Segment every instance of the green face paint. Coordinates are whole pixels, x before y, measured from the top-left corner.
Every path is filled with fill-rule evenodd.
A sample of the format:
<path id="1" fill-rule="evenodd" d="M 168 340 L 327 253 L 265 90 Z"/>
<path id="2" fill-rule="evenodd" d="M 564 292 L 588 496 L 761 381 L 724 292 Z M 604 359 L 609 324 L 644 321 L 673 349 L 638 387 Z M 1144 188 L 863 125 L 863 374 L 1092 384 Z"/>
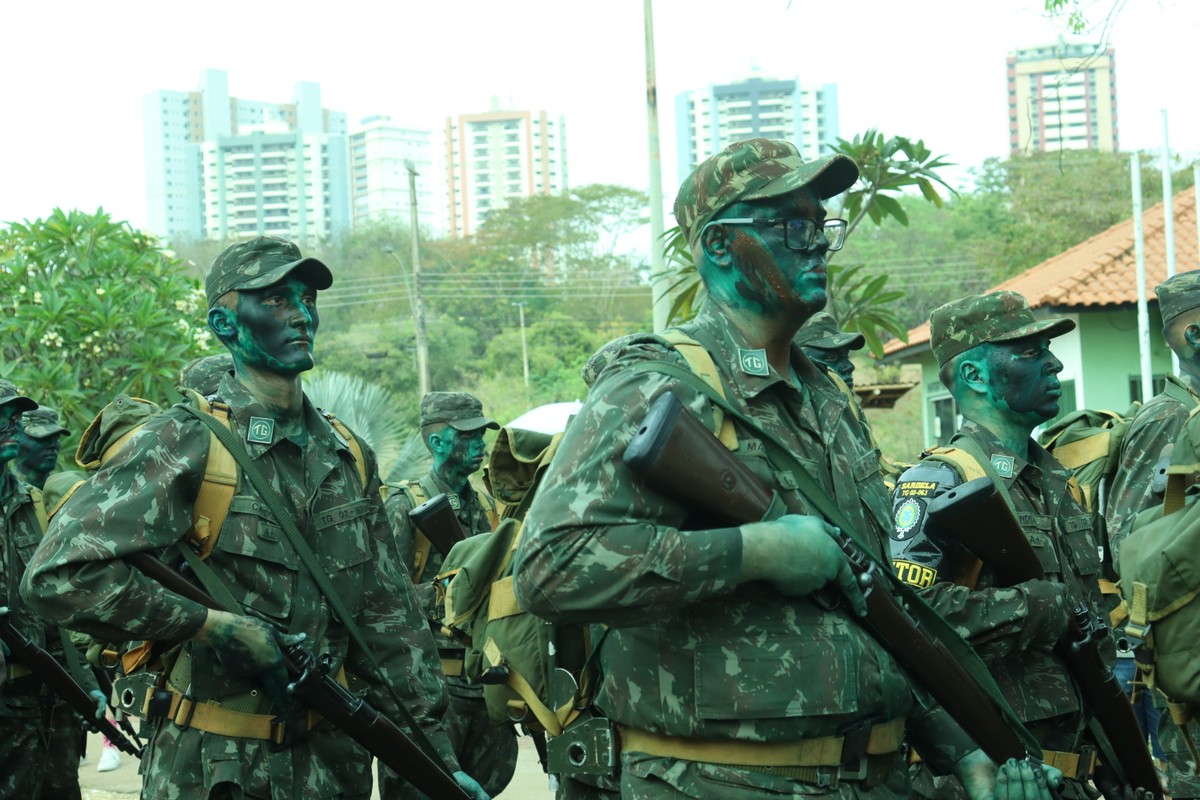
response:
<path id="1" fill-rule="evenodd" d="M 469 476 L 481 468 L 486 452 L 486 446 L 484 442 L 484 427 L 471 431 L 459 431 L 449 426 L 436 434 L 442 446 L 433 450 L 433 462 L 435 471 L 448 484 L 454 487 L 460 487 L 467 482 Z"/>
<path id="2" fill-rule="evenodd" d="M 832 349 L 803 346 L 802 348 L 806 355 L 814 362 L 837 374 L 848 387 L 853 387 L 853 377 L 855 366 L 849 356 L 850 348 L 846 347 Z"/>
<path id="3" fill-rule="evenodd" d="M 795 316 L 800 323 L 824 307 L 827 301 L 827 239 L 818 235 L 811 250 L 797 251 L 786 248 L 783 224 L 771 225 L 727 225 L 730 249 L 734 259 L 735 269 L 719 276 L 717 290 L 735 307 L 763 314 L 787 314 Z M 723 213 L 723 217 L 785 218 L 800 217 L 823 223 L 826 214 L 814 191 L 806 187 L 789 194 L 768 200 L 737 204 Z"/>
<path id="4" fill-rule="evenodd" d="M 980 352 L 978 359 L 986 370 L 988 387 L 987 404 L 978 412 L 996 421 L 1021 422 L 1031 428 L 1056 416 L 1060 408 L 1061 388 L 1058 376 L 1064 365 L 1050 352 L 1048 336 L 1036 334 L 1011 341 L 987 343 L 979 346 Z"/>
<path id="5" fill-rule="evenodd" d="M 11 402 L 0 407 L 0 465 L 8 462 L 17 456 L 20 448 L 20 437 L 23 427 L 20 421 L 23 412 L 17 410 Z"/>
<path id="6" fill-rule="evenodd" d="M 19 449 L 17 460 L 19 467 L 25 472 L 35 474 L 46 474 L 52 471 L 56 465 L 62 445 L 62 437 L 57 434 L 40 438 L 32 437 L 23 432 L 20 436 Z"/>
<path id="7" fill-rule="evenodd" d="M 236 333 L 227 343 L 239 372 L 249 367 L 285 375 L 295 375 L 314 367 L 313 347 L 319 320 L 316 304 L 317 291 L 298 277 L 287 277 L 280 282 L 259 290 L 239 291 L 235 313 L 229 317 Z"/>

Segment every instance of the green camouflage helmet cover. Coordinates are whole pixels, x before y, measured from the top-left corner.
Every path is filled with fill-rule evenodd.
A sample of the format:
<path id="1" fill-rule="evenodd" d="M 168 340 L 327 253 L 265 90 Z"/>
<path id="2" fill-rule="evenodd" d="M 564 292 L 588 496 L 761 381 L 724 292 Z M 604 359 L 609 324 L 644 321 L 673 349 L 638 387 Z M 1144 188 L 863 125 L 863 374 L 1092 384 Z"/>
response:
<path id="1" fill-rule="evenodd" d="M 500 426 L 492 420 L 484 416 L 481 402 L 469 393 L 461 392 L 429 392 L 422 399 L 420 405 L 420 424 L 422 428 L 431 424 L 443 423 L 460 431 L 473 431 L 483 427 L 498 430 Z"/>
<path id="2" fill-rule="evenodd" d="M 852 350 L 862 349 L 865 345 L 865 337 L 860 333 L 851 333 L 843 332 L 834 317 L 828 312 L 822 311 L 815 314 L 807 321 L 793 339 L 796 344 L 807 347 L 832 350 L 848 347 Z"/>
<path id="3" fill-rule="evenodd" d="M 131 435 L 162 409 L 153 402 L 122 393 L 106 405 L 83 433 L 76 454 L 76 463 L 87 471 L 99 468 L 123 442 L 126 437 Z"/>
<path id="4" fill-rule="evenodd" d="M 38 408 L 24 413 L 24 431 L 27 436 L 38 439 L 58 435 L 69 435 L 69 430 L 58 423 L 58 412 L 54 409 L 41 404 Z"/>
<path id="5" fill-rule="evenodd" d="M 230 245 L 215 258 L 206 275 L 205 288 L 208 305 L 211 309 L 221 296 L 235 289 L 260 289 L 274 284 L 296 270 L 317 290 L 324 290 L 332 286 L 332 275 L 326 264 L 315 258 L 302 256 L 297 245 L 282 238 L 267 236 L 260 236 L 250 240 Z"/>
<path id="6" fill-rule="evenodd" d="M 28 412 L 38 408 L 38 404 L 31 399 L 20 394 L 15 385 L 9 381 L 4 379 L 0 379 L 0 406 L 6 405 L 12 403 L 16 405 L 21 412 Z"/>
<path id="7" fill-rule="evenodd" d="M 1155 287 L 1164 326 L 1181 313 L 1200 306 L 1200 271 L 1194 270 L 1174 275 Z"/>
<path id="8" fill-rule="evenodd" d="M 796 146 L 787 141 L 756 138 L 730 144 L 701 163 L 682 183 L 674 205 L 674 214 L 690 246 L 694 245 L 704 227 L 722 211 L 738 202 L 780 196 L 812 184 L 822 201 L 851 187 L 859 177 L 858 167 L 852 159 L 840 154 L 828 155 L 810 162 L 803 161 Z"/>
<path id="9" fill-rule="evenodd" d="M 953 357 L 983 343 L 1009 341 L 1042 332 L 1052 338 L 1067 333 L 1077 326 L 1073 320 L 1062 318 L 1037 320 L 1025 297 L 1015 291 L 1003 290 L 983 295 L 969 295 L 936 308 L 930 315 L 930 346 L 940 367 Z"/>

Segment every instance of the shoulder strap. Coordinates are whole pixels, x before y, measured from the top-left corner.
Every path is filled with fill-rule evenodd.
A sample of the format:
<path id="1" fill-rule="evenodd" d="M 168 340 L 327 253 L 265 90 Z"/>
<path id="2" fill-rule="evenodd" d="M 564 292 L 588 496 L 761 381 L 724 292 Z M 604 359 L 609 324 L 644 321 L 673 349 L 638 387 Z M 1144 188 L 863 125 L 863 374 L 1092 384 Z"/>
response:
<path id="1" fill-rule="evenodd" d="M 193 506 L 193 521 L 187 535 L 188 541 L 201 559 L 208 558 L 215 546 L 235 493 L 238 481 L 238 465 L 219 437 L 210 431 L 210 441 L 204 475 Z M 232 424 L 229 418 L 229 407 L 223 403 L 210 403 L 208 399 L 193 390 L 187 389 L 186 395 L 188 407 L 196 409 L 217 422 L 228 431 L 232 431 Z"/>
<path id="2" fill-rule="evenodd" d="M 322 412 L 331 425 L 346 442 L 355 462 L 356 470 L 364 491 L 368 484 L 367 468 L 364 450 L 361 443 L 355 434 L 343 423 L 330 412 Z"/>
<path id="3" fill-rule="evenodd" d="M 54 506 L 47 510 L 48 518 L 52 518 L 65 503 L 86 481 L 80 480 L 73 484 L 62 496 L 55 504 Z"/>
<path id="4" fill-rule="evenodd" d="M 980 461 L 962 448 L 951 446 L 936 446 L 926 450 L 922 460 L 926 458 L 948 462 L 957 467 L 965 482 L 987 476 L 987 472 Z"/>
<path id="5" fill-rule="evenodd" d="M 864 413 L 855 393 L 835 371 L 831 369 L 824 369 L 825 374 L 835 386 L 840 391 L 848 397 L 850 401 L 849 406 L 852 414 L 861 422 L 865 422 L 864 417 Z"/>
<path id="6" fill-rule="evenodd" d="M 414 584 L 420 583 L 430 554 L 432 550 L 432 542 L 417 526 L 410 524 L 410 529 L 414 542 L 414 553 L 411 577 Z M 399 487 L 409 500 L 411 507 L 414 508 L 430 498 L 420 481 L 405 480 L 400 483 Z"/>
<path id="7" fill-rule="evenodd" d="M 709 351 L 696 340 L 678 328 L 670 328 L 656 335 L 671 346 L 684 358 L 690 370 L 723 398 L 727 397 L 719 373 Z M 736 450 L 738 445 L 736 432 L 731 420 L 726 417 L 721 407 L 717 405 L 715 420 L 716 435 L 729 450 Z"/>
<path id="8" fill-rule="evenodd" d="M 40 489 L 31 486 L 30 491 L 31 499 L 33 504 L 35 516 L 39 525 L 40 531 L 43 535 L 48 527 L 49 518 L 44 503 L 43 495 Z"/>
<path id="9" fill-rule="evenodd" d="M 422 728 L 418 725 L 385 676 L 384 672 L 367 643 L 354 617 L 334 587 L 315 554 L 296 525 L 282 499 L 252 460 L 244 447 L 229 427 L 224 426 L 210 414 L 206 414 L 186 403 L 182 408 L 204 424 L 221 442 L 241 467 L 246 476 L 282 530 L 299 559 L 327 600 L 333 612 L 342 623 L 372 669 L 374 680 L 385 688 L 403 718 L 413 739 L 435 763 L 444 767 L 444 763 Z"/>

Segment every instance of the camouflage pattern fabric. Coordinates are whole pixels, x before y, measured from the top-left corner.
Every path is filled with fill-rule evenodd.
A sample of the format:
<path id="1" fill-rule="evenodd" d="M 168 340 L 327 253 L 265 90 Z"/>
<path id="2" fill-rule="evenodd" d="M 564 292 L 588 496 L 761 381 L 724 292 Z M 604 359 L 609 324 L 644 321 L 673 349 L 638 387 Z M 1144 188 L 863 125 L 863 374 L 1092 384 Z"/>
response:
<path id="1" fill-rule="evenodd" d="M 662 361 L 687 369 L 681 355 L 664 344 L 643 341 L 605 349 L 596 366 L 598 376 L 581 410 L 569 426 L 529 512 L 515 559 L 516 591 L 522 606 L 553 623 L 601 623 L 611 625 L 598 654 L 602 676 L 595 705 L 619 725 L 676 736 L 761 742 L 789 742 L 832 735 L 855 720 L 909 718 L 909 735 L 946 768 L 974 745 L 948 738 L 944 712 L 924 699 L 918 704 L 909 681 L 892 657 L 841 607 L 825 608 L 809 597 L 784 597 L 764 582 L 737 585 L 741 540 L 737 529 L 715 529 L 685 504 L 643 483 L 627 469 L 621 457 L 654 399 L 668 389 L 711 430 L 715 407 L 691 385 L 664 374 L 628 369 L 639 362 Z M 732 403 L 789 446 L 883 558 L 887 554 L 888 500 L 865 429 L 849 409 L 849 398 L 830 383 L 794 345 L 791 364 L 802 389 L 769 369 L 765 377 L 742 369 L 743 337 L 709 301 L 695 319 L 681 328 L 710 350 Z M 782 797 L 809 792 L 854 798 L 862 788 L 848 780 L 832 791 L 746 769 L 722 768 L 738 775 L 737 793 L 709 794 L 715 782 L 698 780 L 688 763 L 669 758 L 640 758 L 637 779 L 663 791 L 622 785 L 622 796 L 667 796 L 677 790 L 689 797 Z M 734 455 L 777 492 L 792 514 L 813 511 L 791 482 L 769 462 L 759 433 L 736 421 L 739 446 Z M 622 782 L 632 781 L 627 752 Z M 897 795 L 884 785 L 873 790 L 882 796 Z"/>
<path id="2" fill-rule="evenodd" d="M 499 430 L 499 424 L 484 415 L 481 401 L 466 392 L 428 392 L 422 398 L 419 410 L 421 428 L 433 424 L 444 423 L 459 431 L 473 431 L 483 428 Z"/>
<path id="3" fill-rule="evenodd" d="M 208 613 L 200 605 L 168 592 L 120 559 L 127 553 L 160 551 L 179 542 L 192 522 L 192 503 L 203 477 L 210 440 L 209 429 L 178 406 L 153 417 L 62 506 L 32 562 L 22 592 L 41 615 L 106 641 L 138 640 L 185 641 L 197 632 Z M 259 469 L 295 514 L 294 520 L 329 571 L 331 582 L 355 617 L 390 683 L 429 736 L 451 770 L 459 768 L 439 720 L 446 701 L 437 654 L 419 603 L 399 561 L 382 503 L 374 455 L 367 451 L 368 487 L 363 488 L 347 444 L 305 398 L 303 414 L 307 440 L 303 448 L 274 431 L 270 442 L 245 444 Z M 351 738 L 324 723 L 311 730 L 307 738 L 275 753 L 265 740 L 221 736 L 161 719 L 145 726 L 151 738 L 141 767 L 145 800 L 205 797 L 230 791 L 230 784 L 248 796 L 280 800 L 370 796 L 370 758 Z M 214 551 L 207 562 L 244 607 L 282 632 L 306 633 L 308 647 L 370 683 L 369 701 L 392 719 L 398 717 L 389 695 L 370 679 L 370 670 L 243 474 Z M 191 669 L 191 694 L 200 701 L 251 695 L 261 698 L 259 713 L 276 714 L 256 681 L 231 675 L 211 648 L 184 641 Z M 232 375 L 222 379 L 220 395 L 229 405 L 236 436 L 246 438 L 251 417 L 271 416 Z"/>
<path id="4" fill-rule="evenodd" d="M 1075 321 L 1064 318 L 1037 320 L 1026 298 L 1018 292 L 1005 290 L 982 295 L 969 295 L 938 307 L 930 315 L 930 346 L 940 367 L 954 356 L 986 342 L 1008 341 L 1041 332 L 1052 338 L 1068 332 L 1076 327 Z"/>
<path id="5" fill-rule="evenodd" d="M 1089 514 L 1073 499 L 1067 482 L 1071 474 L 1031 439 L 1027 459 L 1009 450 L 988 430 L 968 420 L 951 441 L 951 446 L 969 440 L 991 458 L 992 470 L 1009 491 L 1015 516 L 1046 569 L 1043 579 L 1006 588 L 990 568 L 982 566 L 973 588 L 953 583 L 968 573 L 977 559 L 960 545 L 926 529 L 925 507 L 929 501 L 964 481 L 957 466 L 933 456 L 908 469 L 898 480 L 893 495 L 895 530 L 892 539 L 892 559 L 900 578 L 923 589 L 925 599 L 975 645 L 1016 714 L 1048 750 L 1078 752 L 1080 746 L 1091 743 L 1083 732 L 1086 710 L 1080 707 L 1073 681 L 1053 647 L 1063 633 L 1069 615 L 1063 589 L 1075 597 L 1081 597 L 1099 614 L 1106 608 L 1098 587 L 1100 561 Z M 917 775 L 914 788 L 925 797 L 966 798 L 956 779 Z M 1110 636 L 1107 657 L 1116 661 Z M 1077 784 L 1068 792 L 1083 792 Z"/>
<path id="6" fill-rule="evenodd" d="M 205 397 L 216 394 L 219 390 L 220 380 L 226 374 L 234 370 L 234 363 L 231 353 L 222 353 L 216 355 L 204 356 L 191 361 L 180 370 L 177 380 L 178 385 L 192 389 Z"/>
<path id="7" fill-rule="evenodd" d="M 807 321 L 794 338 L 795 344 L 822 349 L 837 349 L 848 346 L 851 350 L 858 350 L 865 347 L 865 337 L 859 332 L 843 332 L 833 315 L 828 312 L 823 311 L 815 314 Z"/>
<path id="8" fill-rule="evenodd" d="M 1139 512 L 1162 503 L 1165 484 L 1156 487 L 1153 481 L 1164 446 L 1174 443 L 1183 428 L 1189 413 L 1200 404 L 1200 397 L 1175 375 L 1167 375 L 1164 391 L 1147 401 L 1139 410 L 1127 430 L 1121 446 L 1118 466 L 1108 493 L 1106 516 L 1112 563 L 1116 565 L 1121 542 L 1131 531 L 1134 520 Z"/>
<path id="9" fill-rule="evenodd" d="M 50 715 L 56 704 L 53 694 L 36 676 L 26 675 L 6 680 L 0 688 L 0 798 L 37 798 L 42 791 L 48 777 Z M 19 593 L 19 583 L 42 537 L 42 531 L 36 516 L 30 489 L 0 464 L 0 591 L 1 603 L 10 609 L 8 620 L 22 633 L 63 663 L 61 643 L 56 630 L 37 619 L 23 603 Z M 8 670 L 20 665 L 9 658 L 7 662 Z"/>
<path id="10" fill-rule="evenodd" d="M 28 411 L 23 414 L 24 431 L 27 436 L 38 439 L 56 435 L 69 435 L 69 430 L 58 423 L 59 415 L 56 410 L 44 405 L 40 405 L 36 410 Z"/>
<path id="11" fill-rule="evenodd" d="M 1153 691 L 1154 701 L 1159 713 L 1158 732 L 1159 742 L 1163 750 L 1167 779 L 1167 791 L 1170 797 L 1179 800 L 1186 798 L 1200 798 L 1200 775 L 1197 771 L 1197 766 L 1188 749 L 1183 732 L 1171 717 L 1166 699 L 1160 692 Z M 1192 720 L 1187 723 L 1188 732 L 1194 742 L 1200 745 L 1200 721 Z"/>
<path id="12" fill-rule="evenodd" d="M 689 244 L 694 245 L 706 224 L 721 211 L 738 202 L 780 196 L 812 184 L 820 199 L 826 199 L 848 189 L 858 178 L 858 167 L 852 159 L 840 154 L 828 155 L 807 163 L 803 161 L 795 145 L 787 141 L 756 138 L 731 144 L 703 162 L 683 181 L 674 204 L 674 214 Z"/>
<path id="13" fill-rule="evenodd" d="M 474 685 L 461 676 L 446 677 L 449 703 L 444 719 L 447 735 L 463 769 L 494 797 L 510 782 L 516 768 L 517 744 L 512 725 L 497 725 L 489 718 L 481 686 Z M 461 495 L 451 491 L 432 470 L 419 481 L 428 498 L 440 493 L 446 493 L 465 534 L 472 536 L 491 531 L 491 525 L 481 499 L 473 489 Z M 435 592 L 435 577 L 440 571 L 444 557 L 435 547 L 430 550 L 421 581 L 415 588 L 439 649 L 446 657 L 462 659 L 462 645 L 440 634 L 442 611 Z M 397 546 L 402 565 L 412 565 L 415 551 L 413 526 L 407 515 L 414 505 L 412 496 L 399 487 L 390 490 L 385 507 L 395 533 Z M 380 790 L 383 800 L 418 800 L 423 796 L 389 769 L 380 766 Z"/>
<path id="14" fill-rule="evenodd" d="M 221 296 L 235 289 L 260 289 L 274 284 L 295 270 L 300 270 L 302 276 L 314 290 L 326 290 L 332 285 L 332 274 L 324 263 L 314 257 L 302 257 L 297 244 L 281 238 L 268 236 L 261 236 L 231 245 L 218 255 L 206 273 L 205 290 L 210 309 Z"/>
<path id="15" fill-rule="evenodd" d="M 81 791 L 79 783 L 79 773 L 80 759 L 83 752 L 83 738 L 85 729 L 78 715 L 66 705 L 58 704 L 51 713 L 49 732 L 49 754 L 45 788 L 40 800 L 81 800 Z"/>
<path id="16" fill-rule="evenodd" d="M 1182 313 L 1200 306 L 1200 271 L 1192 270 L 1174 275 L 1154 288 L 1163 321 L 1165 325 Z"/>

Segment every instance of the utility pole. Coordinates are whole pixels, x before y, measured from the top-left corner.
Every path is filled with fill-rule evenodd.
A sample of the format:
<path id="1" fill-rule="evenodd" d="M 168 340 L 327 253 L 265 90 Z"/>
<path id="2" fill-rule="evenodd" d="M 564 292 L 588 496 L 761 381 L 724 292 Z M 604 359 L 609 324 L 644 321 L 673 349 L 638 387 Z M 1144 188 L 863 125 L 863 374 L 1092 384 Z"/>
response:
<path id="1" fill-rule="evenodd" d="M 660 145 L 659 140 L 657 90 L 654 43 L 652 0 L 644 0 L 644 40 L 646 71 L 647 125 L 649 158 L 651 242 L 652 316 L 654 332 L 664 330 L 667 326 L 670 303 L 668 278 L 664 273 L 665 267 L 662 253 L 664 224 Z"/>
<path id="2" fill-rule="evenodd" d="M 412 160 L 406 160 L 405 165 L 409 178 L 412 260 L 411 268 L 413 283 L 413 308 L 415 327 L 419 389 L 422 398 L 430 391 L 428 360 L 428 346 L 426 334 L 423 300 L 421 295 L 418 219 L 418 210 L 416 188 L 416 180 L 417 172 Z"/>
<path id="3" fill-rule="evenodd" d="M 521 337 L 524 382 L 527 392 L 530 384 L 530 375 L 524 311 L 524 307 L 528 304 L 524 301 L 514 302 L 511 304 L 519 308 L 519 321 Z"/>

